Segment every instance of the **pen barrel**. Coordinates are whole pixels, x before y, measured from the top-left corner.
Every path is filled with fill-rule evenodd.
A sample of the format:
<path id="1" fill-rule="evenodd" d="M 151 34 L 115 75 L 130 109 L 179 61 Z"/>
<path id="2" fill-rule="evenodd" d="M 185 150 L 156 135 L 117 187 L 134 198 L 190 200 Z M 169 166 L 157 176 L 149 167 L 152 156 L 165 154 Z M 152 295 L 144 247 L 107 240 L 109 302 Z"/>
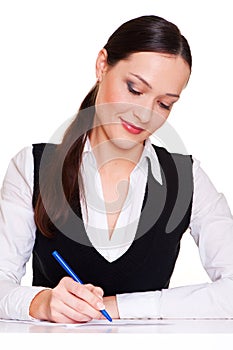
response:
<path id="1" fill-rule="evenodd" d="M 71 277 L 77 282 L 81 284 L 83 284 L 83 282 L 81 280 L 70 267 L 66 262 L 60 255 L 57 251 L 54 251 L 52 254 L 53 256 L 58 262 L 62 267 L 70 276 Z"/>

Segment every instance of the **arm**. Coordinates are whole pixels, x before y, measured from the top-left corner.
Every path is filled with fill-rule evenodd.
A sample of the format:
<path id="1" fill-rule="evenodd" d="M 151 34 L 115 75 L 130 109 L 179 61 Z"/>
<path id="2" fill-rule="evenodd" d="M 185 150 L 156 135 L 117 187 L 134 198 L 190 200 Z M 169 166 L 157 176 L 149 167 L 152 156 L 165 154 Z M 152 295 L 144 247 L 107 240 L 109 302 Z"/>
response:
<path id="1" fill-rule="evenodd" d="M 233 261 L 232 257 L 233 249 L 233 219 L 227 203 L 223 195 L 218 193 L 205 173 L 200 167 L 198 162 L 194 160 L 193 170 L 194 178 L 194 194 L 191 220 L 190 225 L 191 233 L 195 241 L 199 248 L 200 255 L 203 266 L 213 282 L 196 285 L 184 286 L 176 288 L 166 289 L 161 291 L 116 295 L 119 312 L 121 318 L 131 317 L 172 318 L 233 318 Z"/>
<path id="2" fill-rule="evenodd" d="M 35 287 L 20 286 L 21 279 L 25 273 L 26 264 L 30 257 L 34 242 L 35 236 L 35 226 L 33 216 L 33 211 L 31 202 L 33 183 L 33 171 L 32 167 L 33 163 L 31 146 L 20 151 L 11 161 L 8 167 L 1 190 L 0 203 L 0 317 L 8 319 L 31 319 L 28 313 L 29 305 L 32 298 L 43 288 Z"/>
<path id="3" fill-rule="evenodd" d="M 34 212 L 32 206 L 33 180 L 33 163 L 32 148 L 28 147 L 19 152 L 11 161 L 4 179 L 1 191 L 0 204 L 0 318 L 24 320 L 42 319 L 57 322 L 76 322 L 80 321 L 84 322 L 94 318 L 100 318 L 102 314 L 98 311 L 104 308 L 102 296 L 103 292 L 101 288 L 90 285 L 80 285 L 69 278 L 63 278 L 57 286 L 53 289 L 41 287 L 20 286 L 21 279 L 25 273 L 26 264 L 31 255 L 34 244 L 36 227 L 34 221 Z"/>

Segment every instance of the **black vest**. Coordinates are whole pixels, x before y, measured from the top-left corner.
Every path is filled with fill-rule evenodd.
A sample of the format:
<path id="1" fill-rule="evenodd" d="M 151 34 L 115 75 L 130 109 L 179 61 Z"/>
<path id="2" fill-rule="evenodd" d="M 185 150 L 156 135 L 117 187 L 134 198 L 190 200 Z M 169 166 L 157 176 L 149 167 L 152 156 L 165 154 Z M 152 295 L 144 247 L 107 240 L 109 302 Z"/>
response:
<path id="1" fill-rule="evenodd" d="M 70 265 L 84 283 L 90 283 L 102 287 L 106 296 L 122 293 L 160 290 L 164 288 L 168 288 L 170 280 L 180 248 L 180 241 L 183 234 L 188 228 L 191 214 L 193 191 L 192 157 L 178 154 L 171 154 L 162 147 L 154 146 L 160 163 L 163 185 L 159 184 L 152 175 L 149 161 L 147 186 L 135 239 L 127 251 L 115 261 L 109 262 L 94 248 L 88 238 L 81 220 L 79 227 L 73 227 L 74 233 L 80 235 L 87 244 L 82 244 L 64 234 L 57 229 L 54 238 L 46 238 L 37 228 L 35 244 L 33 251 L 33 286 L 55 287 L 63 276 L 67 275 L 53 257 L 52 252 L 56 249 Z M 34 183 L 33 206 L 35 205 L 39 190 L 39 167 L 45 144 L 34 144 L 33 148 L 34 164 Z M 76 214 L 81 218 L 80 204 L 76 210 Z M 56 145 L 48 145 L 52 155 Z"/>

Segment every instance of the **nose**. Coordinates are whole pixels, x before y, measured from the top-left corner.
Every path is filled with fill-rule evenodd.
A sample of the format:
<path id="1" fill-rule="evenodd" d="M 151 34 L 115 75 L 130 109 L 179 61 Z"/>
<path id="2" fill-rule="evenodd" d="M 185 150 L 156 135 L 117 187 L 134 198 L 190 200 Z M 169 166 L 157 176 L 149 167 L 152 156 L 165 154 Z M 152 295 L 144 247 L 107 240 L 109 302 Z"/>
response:
<path id="1" fill-rule="evenodd" d="M 134 110 L 134 116 L 141 122 L 139 123 L 145 124 L 149 122 L 150 122 L 151 118 L 153 118 L 155 114 L 154 107 L 154 101 L 145 101 L 145 103 L 139 105 L 135 105 Z"/>

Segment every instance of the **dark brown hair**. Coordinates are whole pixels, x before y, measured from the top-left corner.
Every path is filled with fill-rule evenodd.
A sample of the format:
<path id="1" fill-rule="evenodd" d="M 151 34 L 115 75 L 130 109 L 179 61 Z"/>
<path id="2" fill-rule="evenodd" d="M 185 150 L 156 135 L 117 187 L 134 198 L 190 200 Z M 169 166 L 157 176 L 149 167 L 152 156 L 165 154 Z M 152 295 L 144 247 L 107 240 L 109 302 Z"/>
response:
<path id="1" fill-rule="evenodd" d="M 90 133 L 93 122 L 94 114 L 94 108 L 96 96 L 98 92 L 98 83 L 96 83 L 84 99 L 81 105 L 76 117 L 66 131 L 62 141 L 56 148 L 56 150 L 45 173 L 41 174 L 40 191 L 35 207 L 35 222 L 40 231 L 50 238 L 53 234 L 55 222 L 65 222 L 68 216 L 67 203 L 72 207 L 75 202 L 78 204 L 83 193 L 83 186 L 80 174 L 80 168 L 82 160 L 82 154 L 87 137 Z M 155 52 L 175 55 L 179 55 L 186 61 L 189 66 L 191 72 L 192 62 L 192 58 L 189 45 L 185 38 L 180 32 L 176 25 L 160 17 L 151 15 L 135 18 L 124 23 L 110 36 L 105 46 L 108 56 L 108 65 L 113 66 L 121 60 L 127 59 L 132 53 L 141 52 Z M 57 174 L 62 168 L 62 182 L 65 199 L 59 195 Z M 51 208 L 48 214 L 45 208 Z M 85 110 L 90 111 L 86 113 L 81 112 Z"/>

